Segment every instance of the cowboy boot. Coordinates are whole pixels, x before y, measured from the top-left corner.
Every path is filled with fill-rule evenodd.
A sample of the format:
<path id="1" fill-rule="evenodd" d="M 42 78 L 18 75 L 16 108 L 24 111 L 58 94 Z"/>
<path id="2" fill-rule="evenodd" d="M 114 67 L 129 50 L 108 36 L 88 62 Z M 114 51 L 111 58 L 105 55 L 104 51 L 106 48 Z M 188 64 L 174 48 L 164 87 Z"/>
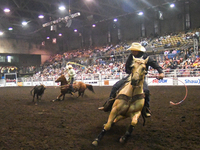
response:
<path id="1" fill-rule="evenodd" d="M 100 107 L 97 109 L 102 110 L 106 112 L 111 111 L 113 104 L 115 100 L 115 98 L 111 98 L 113 97 L 109 98 L 104 104 L 103 107 Z"/>
<path id="2" fill-rule="evenodd" d="M 70 92 L 71 90 L 70 94 L 74 96 L 74 90 L 72 84 L 70 84 Z"/>
<path id="3" fill-rule="evenodd" d="M 151 111 L 149 105 L 149 95 L 146 95 L 145 93 L 145 105 L 144 103 L 145 111 L 145 117 L 151 117 Z"/>
<path id="4" fill-rule="evenodd" d="M 146 113 L 145 116 L 147 117 L 151 117 L 151 112 L 149 107 L 144 108 L 146 109 Z"/>

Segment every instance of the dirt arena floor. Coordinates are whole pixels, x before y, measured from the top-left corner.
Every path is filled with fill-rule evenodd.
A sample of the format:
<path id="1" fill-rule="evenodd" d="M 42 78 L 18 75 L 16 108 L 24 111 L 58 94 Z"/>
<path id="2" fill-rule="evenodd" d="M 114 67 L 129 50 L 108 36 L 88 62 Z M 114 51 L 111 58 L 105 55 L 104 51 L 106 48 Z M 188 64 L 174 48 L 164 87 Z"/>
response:
<path id="1" fill-rule="evenodd" d="M 30 94 L 30 90 L 34 87 L 0 87 L 0 93 L 1 97 L 0 102 L 0 150 L 200 150 L 200 86 L 192 87 L 188 87 L 188 94 L 186 100 L 179 105 L 174 106 L 170 105 L 169 101 L 177 102 L 183 99 L 185 95 L 185 86 L 181 87 L 150 87 L 151 95 L 151 105 L 152 117 L 147 119 L 146 120 L 146 125 L 142 126 L 143 121 L 141 117 L 129 140 L 124 145 L 118 142 L 119 137 L 124 134 L 130 123 L 130 119 L 123 120 L 114 126 L 103 138 L 98 147 L 94 147 L 91 143 L 97 136 L 102 129 L 103 124 L 107 121 L 108 114 L 97 109 L 98 107 L 103 105 L 109 94 L 111 87 L 94 87 L 95 95 L 87 89 L 83 98 L 77 98 L 70 95 L 66 95 L 65 100 L 57 102 L 50 102 L 51 100 L 56 98 L 60 91 L 59 87 L 47 87 L 47 88 L 41 100 L 37 106 L 32 103 L 32 97 Z"/>

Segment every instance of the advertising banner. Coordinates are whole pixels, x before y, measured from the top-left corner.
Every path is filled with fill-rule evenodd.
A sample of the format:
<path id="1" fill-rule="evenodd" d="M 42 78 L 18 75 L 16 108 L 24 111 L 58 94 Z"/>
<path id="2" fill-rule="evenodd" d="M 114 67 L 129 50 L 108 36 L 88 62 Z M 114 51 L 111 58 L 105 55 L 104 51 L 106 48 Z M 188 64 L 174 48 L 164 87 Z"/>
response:
<path id="1" fill-rule="evenodd" d="M 155 78 L 148 78 L 147 82 L 149 86 L 160 86 L 173 85 L 173 79 L 167 78 L 162 79 L 164 80 L 159 80 Z"/>
<path id="2" fill-rule="evenodd" d="M 17 83 L 15 82 L 6 82 L 6 86 L 17 86 Z"/>
<path id="3" fill-rule="evenodd" d="M 180 77 L 177 79 L 181 81 L 178 82 L 178 85 L 183 85 L 183 83 L 186 85 L 194 85 L 194 86 L 198 85 L 199 87 L 200 83 L 200 77 Z"/>
<path id="4" fill-rule="evenodd" d="M 83 81 L 85 84 L 89 84 L 95 86 L 99 86 L 100 85 L 99 80 L 85 80 Z"/>

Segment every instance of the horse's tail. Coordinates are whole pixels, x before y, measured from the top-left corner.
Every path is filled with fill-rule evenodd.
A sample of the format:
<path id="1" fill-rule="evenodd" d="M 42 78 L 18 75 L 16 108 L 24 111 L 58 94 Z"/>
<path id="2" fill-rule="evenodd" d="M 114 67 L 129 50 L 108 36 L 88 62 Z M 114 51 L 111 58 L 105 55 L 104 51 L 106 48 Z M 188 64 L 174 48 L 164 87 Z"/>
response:
<path id="1" fill-rule="evenodd" d="M 88 84 L 86 84 L 87 89 L 88 89 L 94 93 L 95 93 L 92 85 Z"/>

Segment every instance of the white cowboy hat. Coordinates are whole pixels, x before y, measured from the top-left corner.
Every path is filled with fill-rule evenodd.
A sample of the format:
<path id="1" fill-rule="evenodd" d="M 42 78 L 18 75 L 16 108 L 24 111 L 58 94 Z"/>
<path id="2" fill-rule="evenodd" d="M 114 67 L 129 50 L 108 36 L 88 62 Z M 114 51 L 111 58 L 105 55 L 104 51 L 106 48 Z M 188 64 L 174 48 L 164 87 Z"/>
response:
<path id="1" fill-rule="evenodd" d="M 66 68 L 68 69 L 72 69 L 73 68 L 72 65 L 67 65 Z"/>
<path id="2" fill-rule="evenodd" d="M 139 43 L 133 42 L 135 43 L 131 43 L 133 44 L 126 50 L 137 51 L 142 52 L 146 52 L 146 49 Z"/>

